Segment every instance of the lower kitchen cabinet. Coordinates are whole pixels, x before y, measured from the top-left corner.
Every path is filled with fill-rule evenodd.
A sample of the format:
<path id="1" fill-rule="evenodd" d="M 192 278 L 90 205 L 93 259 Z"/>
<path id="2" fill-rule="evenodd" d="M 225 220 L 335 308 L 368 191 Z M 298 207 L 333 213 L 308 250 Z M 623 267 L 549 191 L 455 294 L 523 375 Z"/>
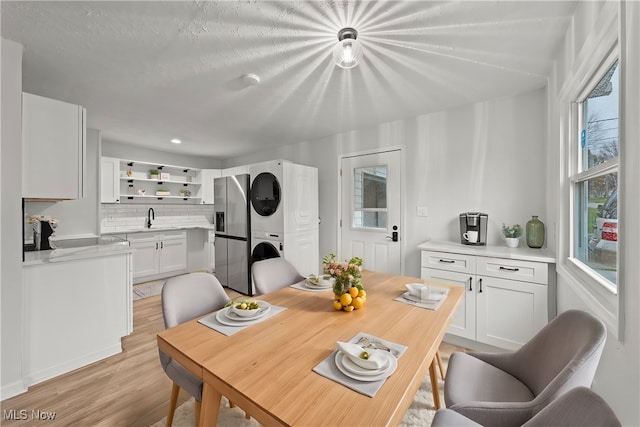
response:
<path id="1" fill-rule="evenodd" d="M 186 272 L 187 268 L 187 245 L 186 232 L 182 231 L 169 231 L 165 232 L 145 232 L 126 235 L 131 248 L 135 249 L 133 257 L 133 277 L 134 283 L 139 283 L 144 281 L 157 279 Z"/>
<path id="2" fill-rule="evenodd" d="M 447 333 L 475 341 L 502 348 L 515 350 L 525 343 L 541 329 L 555 313 L 555 282 L 549 273 L 555 271 L 552 264 L 519 259 L 505 258 L 472 255 L 460 253 L 423 250 L 421 256 L 421 277 L 444 282 L 465 288 L 465 295 L 452 320 Z"/>

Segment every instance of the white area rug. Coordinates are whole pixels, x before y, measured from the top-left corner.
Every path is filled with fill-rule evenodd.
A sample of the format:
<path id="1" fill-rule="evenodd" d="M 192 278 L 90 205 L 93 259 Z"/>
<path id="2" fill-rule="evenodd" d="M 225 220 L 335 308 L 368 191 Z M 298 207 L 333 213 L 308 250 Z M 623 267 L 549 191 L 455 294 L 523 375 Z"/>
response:
<path id="1" fill-rule="evenodd" d="M 421 385 L 404 417 L 400 426 L 405 427 L 426 427 L 431 425 L 435 412 L 429 375 L 427 374 L 422 381 Z M 223 427 L 259 427 L 260 425 L 255 419 L 245 419 L 245 414 L 239 407 L 229 408 L 227 399 L 223 397 L 221 404 L 218 421 L 217 425 Z M 176 409 L 173 422 L 173 427 L 194 427 L 194 399 L 192 398 Z M 166 417 L 151 426 L 152 427 L 164 427 L 166 423 Z M 442 404 L 444 401 L 442 390 L 444 385 L 443 381 L 439 378 L 439 387 Z M 448 362 L 448 357 L 442 353 L 443 364 L 446 366 Z M 167 393 L 167 400 L 169 399 L 170 391 L 168 388 Z"/>
<path id="2" fill-rule="evenodd" d="M 160 294 L 163 286 L 166 281 L 165 279 L 155 281 L 147 282 L 133 286 L 133 299 L 134 301 L 156 295 Z"/>

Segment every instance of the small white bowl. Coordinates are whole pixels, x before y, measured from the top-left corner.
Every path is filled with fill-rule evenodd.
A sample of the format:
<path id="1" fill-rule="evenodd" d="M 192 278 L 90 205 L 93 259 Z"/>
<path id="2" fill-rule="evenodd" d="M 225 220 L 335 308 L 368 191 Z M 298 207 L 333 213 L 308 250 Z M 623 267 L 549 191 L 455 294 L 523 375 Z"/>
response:
<path id="1" fill-rule="evenodd" d="M 240 304 L 238 303 L 231 306 L 231 310 L 236 314 L 241 317 L 246 317 L 246 318 L 255 316 L 259 313 L 261 308 L 259 304 L 258 308 L 252 309 L 242 309 L 235 307 Z"/>

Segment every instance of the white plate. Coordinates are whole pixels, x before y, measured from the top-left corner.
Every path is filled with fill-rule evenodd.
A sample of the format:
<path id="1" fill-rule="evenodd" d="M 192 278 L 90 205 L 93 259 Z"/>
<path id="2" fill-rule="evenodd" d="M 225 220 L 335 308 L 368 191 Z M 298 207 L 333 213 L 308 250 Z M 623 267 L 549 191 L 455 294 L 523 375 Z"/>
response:
<path id="1" fill-rule="evenodd" d="M 394 373 L 397 367 L 397 359 L 393 355 L 389 353 L 389 364 L 387 368 L 376 374 L 372 375 L 360 375 L 352 372 L 345 367 L 345 361 L 349 357 L 341 351 L 336 351 L 335 362 L 338 369 L 345 375 L 353 379 L 364 382 L 371 382 L 385 379 Z M 348 364 L 351 361 L 347 361 Z M 353 362 L 351 362 L 354 366 Z"/>
<path id="2" fill-rule="evenodd" d="M 371 352 L 375 351 L 382 352 L 385 356 L 390 355 L 385 360 L 382 367 L 378 369 L 367 369 L 362 367 L 357 364 L 346 354 L 342 359 L 342 363 L 343 367 L 352 373 L 356 375 L 361 375 L 365 376 L 378 375 L 382 373 L 387 369 L 388 369 L 391 363 L 391 358 L 395 359 L 390 353 L 383 350 L 377 350 L 365 349 L 365 351 Z"/>
<path id="3" fill-rule="evenodd" d="M 227 326 L 240 327 L 245 326 L 252 325 L 261 321 L 263 317 L 267 314 L 269 310 L 265 310 L 263 314 L 258 315 L 251 318 L 238 318 L 233 320 L 226 315 L 229 311 L 227 307 L 218 311 L 215 316 L 216 320 L 220 323 Z"/>
<path id="4" fill-rule="evenodd" d="M 335 280 L 333 278 L 329 279 L 326 279 L 320 278 L 317 284 L 312 282 L 311 282 L 308 277 L 304 282 L 305 286 L 311 289 L 331 289 Z"/>
<path id="5" fill-rule="evenodd" d="M 438 297 L 433 299 L 422 299 L 418 297 L 416 297 L 410 294 L 410 292 L 406 292 L 404 293 L 403 293 L 402 297 L 408 300 L 419 303 L 435 303 L 440 301 L 445 297 L 447 296 L 447 292 L 441 292 L 438 293 Z"/>

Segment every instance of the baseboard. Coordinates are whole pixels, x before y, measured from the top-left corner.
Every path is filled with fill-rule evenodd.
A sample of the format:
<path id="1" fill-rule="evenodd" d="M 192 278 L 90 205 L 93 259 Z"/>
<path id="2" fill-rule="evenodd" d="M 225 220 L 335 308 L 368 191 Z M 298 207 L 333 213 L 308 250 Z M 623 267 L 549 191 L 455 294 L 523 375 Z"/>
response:
<path id="1" fill-rule="evenodd" d="M 0 391 L 0 401 L 4 401 L 4 400 L 18 395 L 27 392 L 28 389 L 24 381 L 20 380 L 10 384 L 3 385 Z"/>
<path id="2" fill-rule="evenodd" d="M 119 338 L 118 342 L 111 345 L 103 349 L 63 363 L 42 370 L 38 372 L 31 373 L 25 376 L 23 380 L 25 385 L 28 387 L 85 366 L 122 352 L 121 340 Z"/>

